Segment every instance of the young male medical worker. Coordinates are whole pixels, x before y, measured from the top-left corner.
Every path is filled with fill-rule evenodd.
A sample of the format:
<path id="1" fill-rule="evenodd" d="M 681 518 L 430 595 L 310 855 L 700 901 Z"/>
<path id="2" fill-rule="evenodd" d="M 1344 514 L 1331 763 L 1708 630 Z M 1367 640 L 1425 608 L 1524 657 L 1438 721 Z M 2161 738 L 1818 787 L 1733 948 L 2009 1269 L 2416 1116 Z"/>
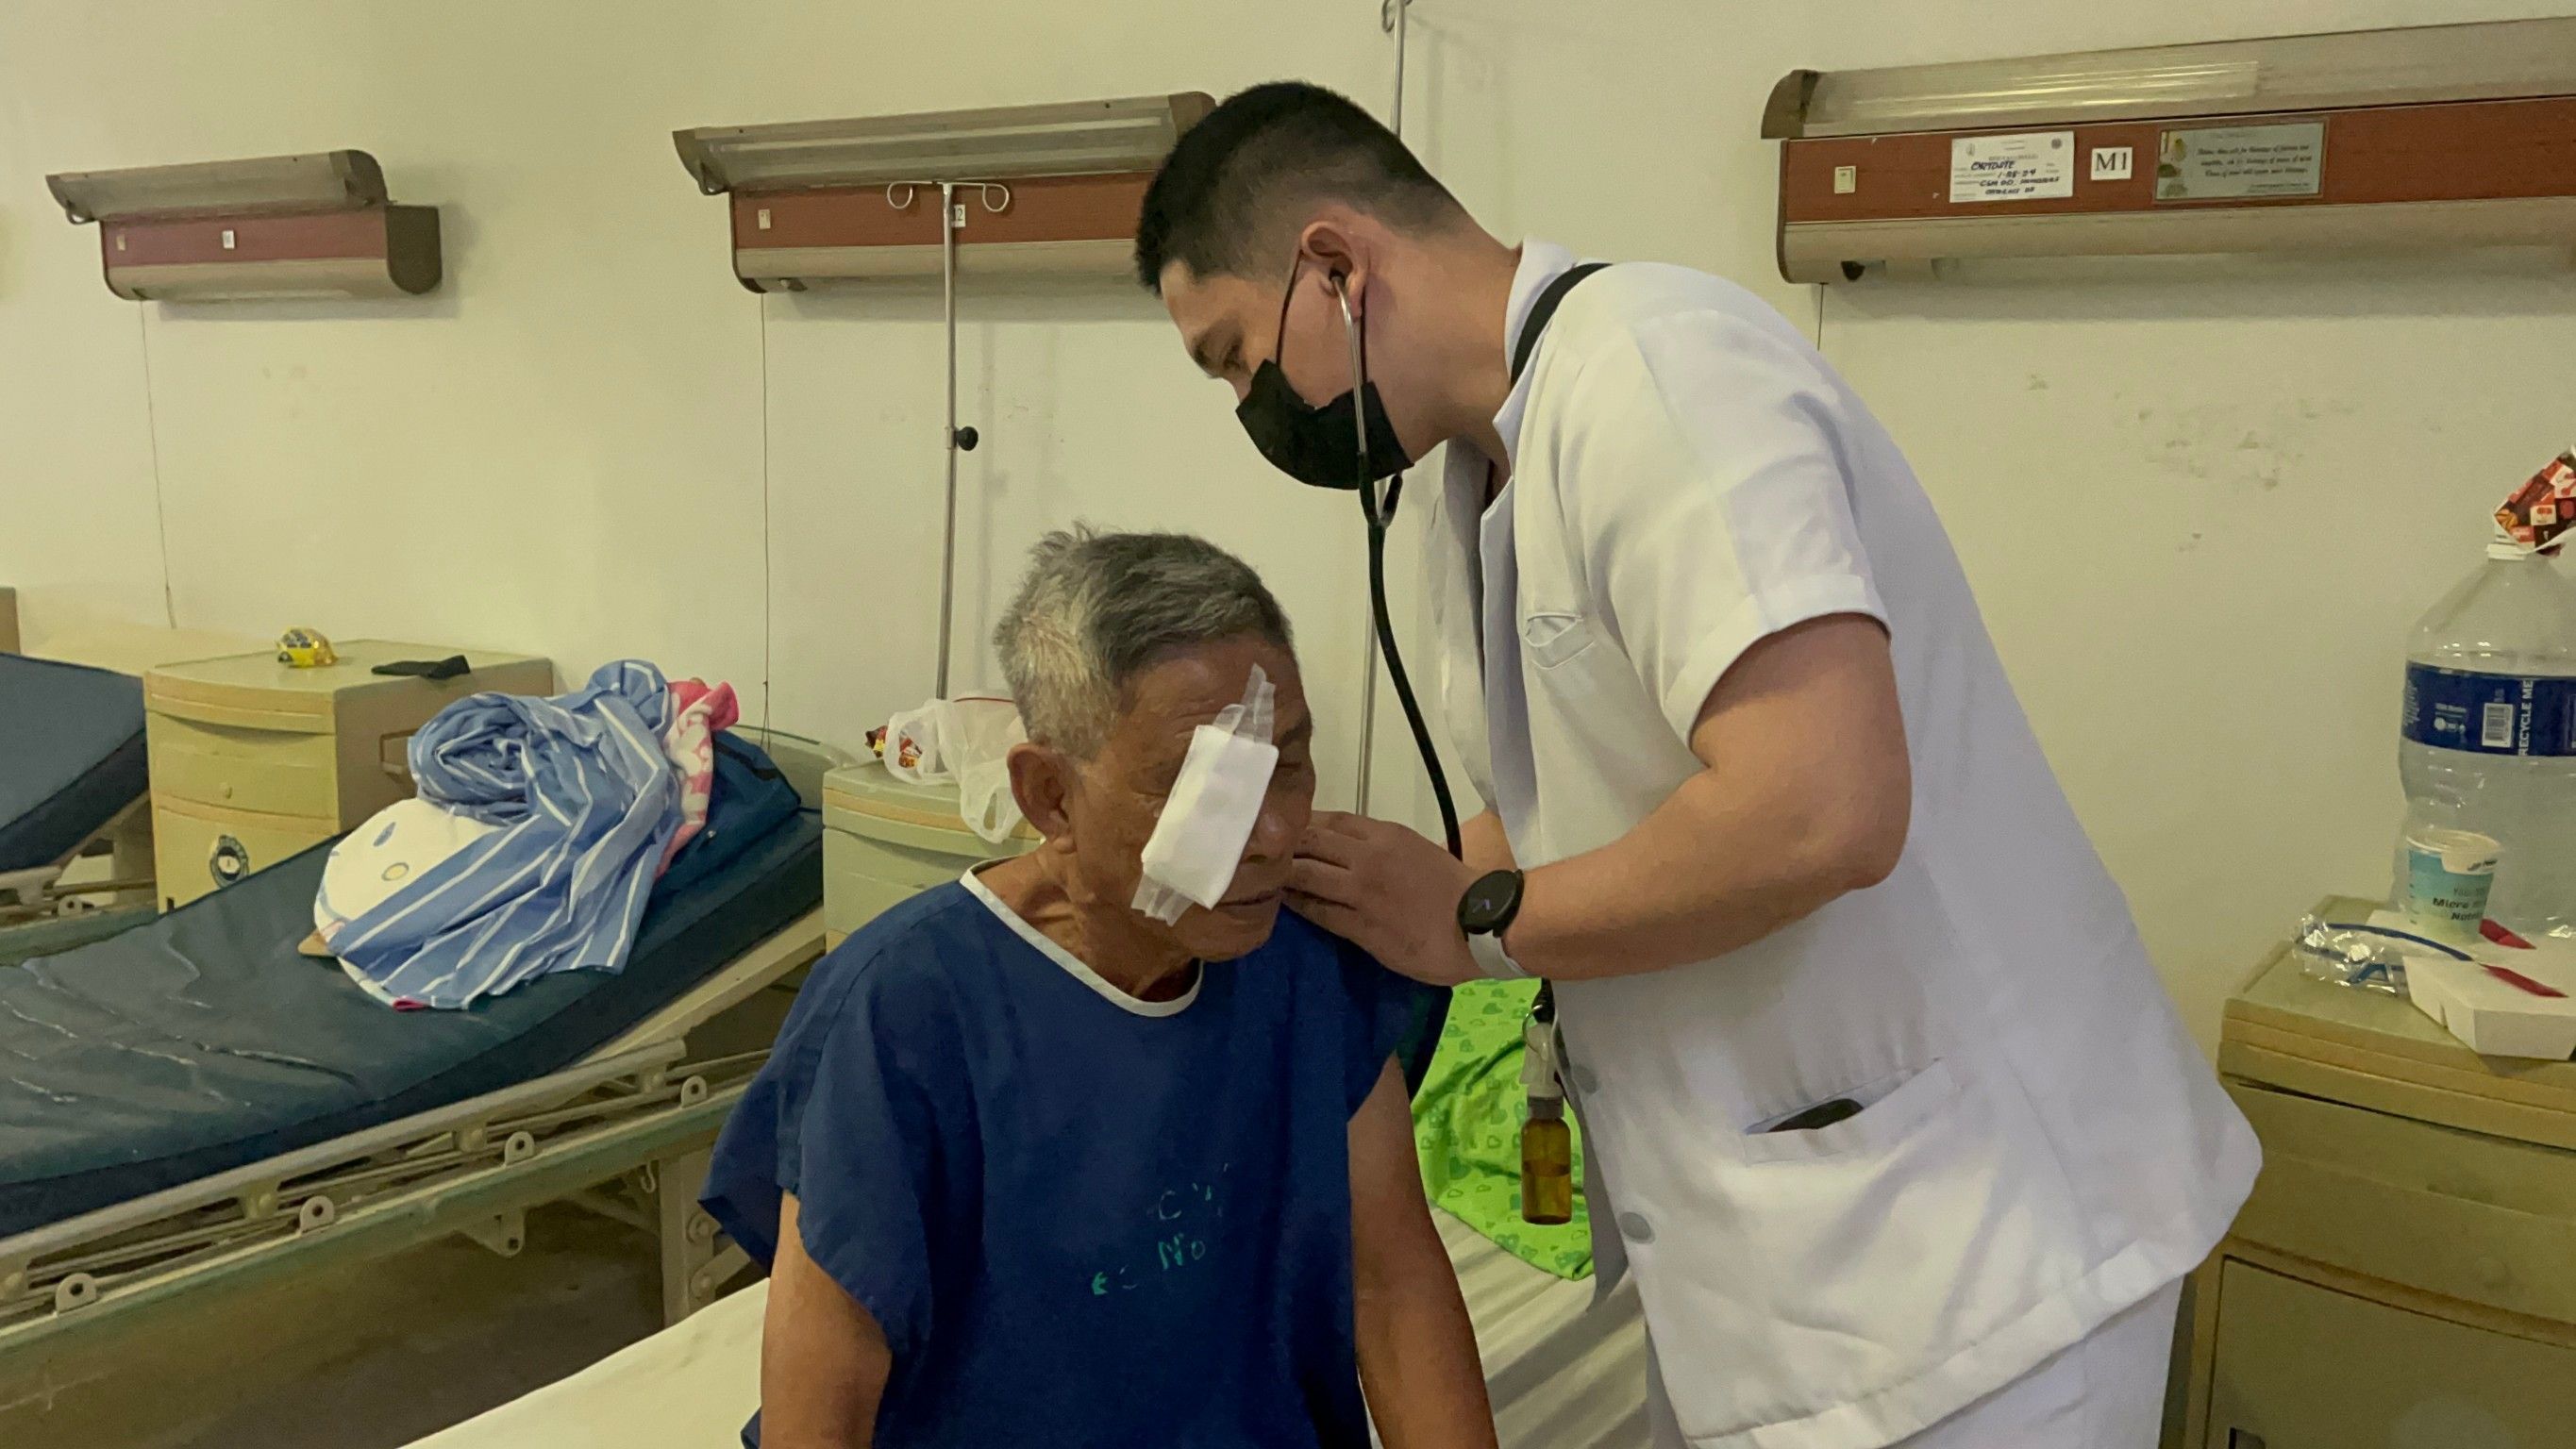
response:
<path id="1" fill-rule="evenodd" d="M 2187 1036 L 2021 712 L 1942 527 L 1895 445 L 1797 329 L 1743 289 L 1683 267 L 1635 263 L 1586 272 L 1564 248 L 1494 239 L 1379 124 L 1333 93 L 1282 83 L 1236 95 L 1181 139 L 1145 199 L 1137 261 L 1204 370 L 1231 383 L 1245 429 L 1276 467 L 1327 488 L 1390 475 L 1448 443 L 1428 522 L 1434 705 L 1490 809 L 1470 824 L 1466 862 L 1401 826 L 1318 814 L 1291 881 L 1297 910 L 1425 982 L 1524 972 L 1554 981 L 1570 1089 L 1590 1139 L 1598 1261 L 1638 1275 L 1658 1371 L 1648 1406 L 1661 1444 L 1742 1449 L 1870 1449 L 1894 1443 L 1991 1449 L 2144 1449 L 2155 1442 L 2181 1279 L 2217 1242 L 2256 1174 L 2258 1145 Z"/>

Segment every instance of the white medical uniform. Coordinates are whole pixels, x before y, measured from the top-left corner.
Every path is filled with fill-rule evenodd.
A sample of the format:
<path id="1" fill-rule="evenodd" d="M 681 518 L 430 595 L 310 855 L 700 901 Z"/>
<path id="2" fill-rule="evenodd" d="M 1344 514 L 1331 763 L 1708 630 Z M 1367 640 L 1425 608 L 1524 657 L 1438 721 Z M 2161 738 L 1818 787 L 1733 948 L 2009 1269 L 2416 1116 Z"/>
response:
<path id="1" fill-rule="evenodd" d="M 1677 969 L 1558 986 L 1570 1085 L 1592 1148 L 1599 1261 L 1636 1272 L 1678 1442 L 1706 1449 L 1877 1449 L 1993 1399 L 2036 1370 L 2176 1282 L 2212 1249 L 2251 1187 L 2260 1152 L 2152 972 L 2126 905 L 2080 828 L 2021 712 L 1941 524 L 1896 447 L 1838 376 L 1780 315 L 1733 284 L 1679 267 L 1623 263 L 1574 286 L 1495 422 L 1512 455 L 1507 489 L 1486 509 L 1487 460 L 1453 442 L 1430 526 L 1427 579 L 1440 647 L 1437 695 L 1452 737 L 1526 868 L 1609 845 L 1702 768 L 1685 740 L 1710 690 L 1748 646 L 1801 620 L 1867 614 L 1889 628 L 1913 776 L 1911 835 L 1893 875 L 1747 948 Z M 1525 247 L 1510 306 L 1507 355 L 1538 291 L 1576 258 L 1536 242 Z M 1860 1114 L 1817 1131 L 1765 1134 L 1759 1128 L 1837 1096 L 1863 1103 Z"/>

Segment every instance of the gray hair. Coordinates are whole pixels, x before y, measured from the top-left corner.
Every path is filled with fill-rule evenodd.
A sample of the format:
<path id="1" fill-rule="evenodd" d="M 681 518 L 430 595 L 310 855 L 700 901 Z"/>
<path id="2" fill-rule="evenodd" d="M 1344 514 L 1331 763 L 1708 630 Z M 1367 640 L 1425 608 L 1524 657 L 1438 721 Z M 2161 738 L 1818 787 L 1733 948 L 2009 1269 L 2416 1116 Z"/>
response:
<path id="1" fill-rule="evenodd" d="M 1292 651 L 1291 628 L 1280 605 L 1248 564 L 1201 538 L 1173 533 L 1101 533 L 1081 526 L 1049 534 L 1034 547 L 1028 572 L 994 634 L 1002 667 L 1031 738 L 1085 759 L 1105 743 L 1133 678 L 1173 651 L 1251 635 Z"/>

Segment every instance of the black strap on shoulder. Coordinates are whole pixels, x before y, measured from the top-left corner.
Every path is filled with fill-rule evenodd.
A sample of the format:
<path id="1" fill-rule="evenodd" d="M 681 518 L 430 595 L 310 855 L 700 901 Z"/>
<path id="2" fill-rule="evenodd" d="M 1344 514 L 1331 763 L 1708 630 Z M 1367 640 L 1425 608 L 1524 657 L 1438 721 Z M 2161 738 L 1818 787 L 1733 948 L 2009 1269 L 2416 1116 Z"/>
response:
<path id="1" fill-rule="evenodd" d="M 1577 265 L 1552 280 L 1535 299 L 1514 351 L 1510 369 L 1510 381 L 1516 384 L 1534 353 L 1541 337 L 1567 293 L 1576 285 L 1606 267 L 1608 263 L 1592 262 Z"/>

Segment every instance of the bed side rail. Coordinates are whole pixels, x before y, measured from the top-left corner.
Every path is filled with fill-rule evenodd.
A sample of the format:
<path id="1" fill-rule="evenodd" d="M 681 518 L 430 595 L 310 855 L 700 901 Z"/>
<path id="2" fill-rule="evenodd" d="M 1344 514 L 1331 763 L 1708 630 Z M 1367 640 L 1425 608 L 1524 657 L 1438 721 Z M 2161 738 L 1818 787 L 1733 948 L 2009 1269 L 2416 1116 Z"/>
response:
<path id="1" fill-rule="evenodd" d="M 358 1252 L 370 1257 L 455 1231 L 473 1234 L 527 1206 L 567 1197 L 713 1132 L 768 1054 L 760 1051 L 680 1065 L 685 1048 L 676 1039 L 593 1060 L 535 1080 L 0 1239 L 0 1361 L 62 1336 L 63 1330 L 103 1328 L 120 1305 L 135 1307 L 282 1269 L 289 1254 L 313 1263 Z"/>

